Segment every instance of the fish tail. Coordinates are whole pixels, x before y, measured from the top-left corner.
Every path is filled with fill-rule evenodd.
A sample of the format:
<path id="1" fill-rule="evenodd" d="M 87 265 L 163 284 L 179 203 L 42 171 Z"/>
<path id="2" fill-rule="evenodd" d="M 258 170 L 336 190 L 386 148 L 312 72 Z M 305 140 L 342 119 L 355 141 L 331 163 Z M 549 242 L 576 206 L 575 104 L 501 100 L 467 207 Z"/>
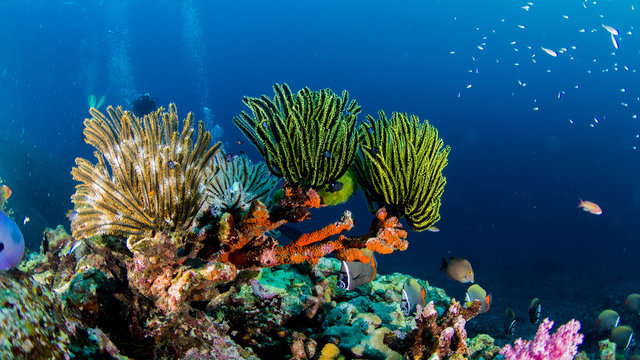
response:
<path id="1" fill-rule="evenodd" d="M 448 264 L 445 258 L 443 257 L 442 259 L 442 263 L 440 269 L 440 271 L 444 270 L 448 265 Z"/>

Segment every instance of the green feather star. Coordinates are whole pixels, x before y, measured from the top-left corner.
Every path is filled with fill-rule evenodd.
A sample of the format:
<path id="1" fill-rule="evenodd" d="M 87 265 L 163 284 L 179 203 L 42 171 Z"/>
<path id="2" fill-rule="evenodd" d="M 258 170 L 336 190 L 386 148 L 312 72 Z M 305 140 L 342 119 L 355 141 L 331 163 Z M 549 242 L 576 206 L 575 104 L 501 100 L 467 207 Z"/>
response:
<path id="1" fill-rule="evenodd" d="M 359 135 L 361 150 L 355 161 L 355 171 L 371 209 L 374 203 L 381 207 L 385 206 L 389 211 L 406 217 L 411 228 L 417 231 L 424 231 L 440 219 L 439 210 L 446 179 L 442 174 L 442 170 L 447 164 L 447 157 L 450 151 L 450 146 L 443 147 L 443 141 L 438 136 L 437 130 L 427 122 L 421 123 L 418 117 L 413 115 L 408 117 L 406 113 L 393 113 L 389 120 L 383 112 L 379 111 L 379 120 L 367 115 L 367 121 L 360 126 Z"/>
<path id="2" fill-rule="evenodd" d="M 243 101 L 251 109 L 252 115 L 243 112 L 233 121 L 257 148 L 264 158 L 269 169 L 274 175 L 284 178 L 287 182 L 305 187 L 319 188 L 339 179 L 349 168 L 355 157 L 358 148 L 356 122 L 356 117 L 361 109 L 353 100 L 349 101 L 346 90 L 339 96 L 328 89 L 313 91 L 306 87 L 299 91 L 294 95 L 286 84 L 282 85 L 276 84 L 274 88 L 275 95 L 272 100 L 264 94 L 259 98 L 244 97 Z"/>

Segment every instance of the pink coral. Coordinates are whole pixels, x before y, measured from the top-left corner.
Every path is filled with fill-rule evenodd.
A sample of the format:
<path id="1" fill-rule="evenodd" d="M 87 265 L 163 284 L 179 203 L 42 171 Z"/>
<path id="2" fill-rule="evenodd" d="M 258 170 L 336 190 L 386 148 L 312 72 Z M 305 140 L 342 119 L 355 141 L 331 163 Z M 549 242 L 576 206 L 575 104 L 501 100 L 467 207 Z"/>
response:
<path id="1" fill-rule="evenodd" d="M 584 336 L 578 332 L 580 329 L 580 322 L 574 319 L 563 325 L 552 335 L 548 333 L 555 323 L 547 318 L 543 322 L 539 327 L 535 337 L 532 341 L 527 341 L 520 338 L 515 341 L 513 346 L 507 345 L 499 352 L 508 360 L 572 360 L 577 353 L 577 347 L 582 343 Z"/>

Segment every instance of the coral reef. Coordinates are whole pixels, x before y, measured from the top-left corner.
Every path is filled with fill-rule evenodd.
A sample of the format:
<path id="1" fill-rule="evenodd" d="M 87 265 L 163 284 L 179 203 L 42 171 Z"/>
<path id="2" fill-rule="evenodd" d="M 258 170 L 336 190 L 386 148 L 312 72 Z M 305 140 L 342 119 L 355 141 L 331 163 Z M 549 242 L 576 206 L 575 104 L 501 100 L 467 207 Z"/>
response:
<path id="1" fill-rule="evenodd" d="M 481 305 L 480 301 L 476 301 L 468 307 L 464 308 L 455 300 L 451 300 L 448 309 L 441 314 L 437 311 L 433 302 L 428 303 L 424 308 L 419 310 L 415 317 L 416 327 L 408 336 L 398 336 L 397 332 L 389 335 L 387 340 L 392 348 L 403 349 L 404 358 L 421 359 L 435 354 L 440 358 L 463 359 L 467 353 L 467 337 L 465 329 L 466 322 L 478 314 Z"/>
<path id="2" fill-rule="evenodd" d="M 267 208 L 271 207 L 271 194 L 276 187 L 278 179 L 270 174 L 266 164 L 262 162 L 254 164 L 244 154 L 233 157 L 217 152 L 207 169 L 207 178 L 211 179 L 206 186 L 206 206 L 219 213 L 238 213 L 245 212 L 253 201 L 257 200 L 263 203 Z"/>
<path id="3" fill-rule="evenodd" d="M 232 265 L 215 260 L 207 262 L 196 256 L 204 247 L 205 231 L 184 238 L 160 234 L 141 240 L 128 248 L 116 237 L 98 236 L 76 241 L 59 226 L 56 230 L 46 230 L 40 255 L 33 255 L 23 262 L 21 269 L 42 284 L 42 288 L 55 288 L 60 295 L 57 306 L 66 309 L 67 315 L 101 333 L 100 338 L 123 355 L 136 358 L 181 359 L 207 358 L 228 359 L 282 359 L 287 354 L 296 359 L 335 358 L 339 354 L 334 345 L 348 358 L 365 356 L 371 359 L 402 359 L 418 339 L 413 334 L 421 323 L 403 314 L 401 307 L 401 289 L 408 277 L 400 274 L 380 275 L 372 282 L 349 292 L 336 286 L 341 262 L 335 259 L 320 258 L 315 266 L 308 263 L 281 266 L 236 272 Z M 455 323 L 451 308 L 457 306 L 442 291 L 421 280 L 416 280 L 426 289 L 430 308 L 436 311 L 440 333 L 434 332 L 435 339 Z M 487 341 L 474 346 L 474 352 L 485 353 L 493 342 Z M 391 335 L 406 340 L 387 343 L 387 338 Z M 464 342 L 451 341 L 459 350 Z M 31 354 L 28 350 L 20 350 L 19 354 Z"/>
<path id="4" fill-rule="evenodd" d="M 409 225 L 413 230 L 424 231 L 439 220 L 440 200 L 447 180 L 442 174 L 442 170 L 447 164 L 447 158 L 450 150 L 449 146 L 443 148 L 443 141 L 438 136 L 437 130 L 427 122 L 421 123 L 417 116 L 404 113 L 393 113 L 389 120 L 383 111 L 379 111 L 379 120 L 367 115 L 367 121 L 360 126 L 359 135 L 362 149 L 355 161 L 355 168 L 358 180 L 363 189 L 371 209 L 375 209 L 373 203 L 386 207 L 391 214 L 407 217 Z"/>
<path id="5" fill-rule="evenodd" d="M 352 164 L 358 147 L 356 124 L 356 117 L 361 109 L 354 100 L 350 101 L 345 90 L 340 97 L 328 89 L 313 91 L 305 87 L 294 95 L 286 84 L 274 84 L 275 95 L 273 100 L 263 94 L 260 98 L 245 97 L 243 101 L 252 111 L 252 116 L 244 112 L 234 119 L 235 123 L 257 148 L 265 160 L 271 172 L 278 177 L 283 177 L 287 182 L 304 187 L 319 188 L 335 181 L 343 175 Z"/>
<path id="6" fill-rule="evenodd" d="M 0 327 L 2 331 L 0 338 L 0 359 L 18 359 L 22 358 L 39 359 L 72 359 L 71 354 L 82 354 L 84 358 L 127 359 L 119 353 L 116 347 L 100 329 L 87 327 L 64 306 L 60 298 L 46 287 L 40 284 L 24 273 L 17 271 L 0 272 Z"/>
<path id="7" fill-rule="evenodd" d="M 209 145 L 211 136 L 200 122 L 195 143 L 191 140 L 195 131 L 192 126 L 193 116 L 189 114 L 180 128 L 176 107 L 170 103 L 168 113 L 162 107 L 141 119 L 120 108 L 107 107 L 109 119 L 93 107 L 90 112 L 93 117 L 84 121 L 86 142 L 96 148 L 95 155 L 98 161 L 95 165 L 85 159 L 77 158 L 72 173 L 74 180 L 81 182 L 76 187 L 76 192 L 72 197 L 78 217 L 72 223 L 74 237 L 88 237 L 98 234 L 149 235 L 156 231 L 188 229 L 204 203 L 204 188 L 202 184 L 207 181 L 205 168 L 221 144 Z"/>
<path id="8" fill-rule="evenodd" d="M 78 216 L 72 216 L 72 237 L 61 227 L 46 230 L 39 254 L 31 254 L 21 265 L 21 276 L 51 291 L 52 316 L 63 321 L 46 328 L 50 341 L 60 342 L 60 351 L 79 356 L 74 344 L 90 334 L 94 353 L 137 358 L 174 359 L 331 359 L 361 357 L 372 359 L 422 358 L 433 355 L 442 358 L 458 358 L 472 353 L 478 358 L 496 352 L 492 339 L 477 340 L 469 350 L 464 325 L 479 311 L 477 302 L 464 309 L 441 290 L 417 280 L 427 292 L 428 304 L 416 317 L 405 316 L 401 308 L 403 285 L 408 277 L 400 274 L 382 275 L 349 291 L 336 286 L 342 261 L 369 263 L 371 252 L 383 254 L 406 250 L 409 242 L 398 217 L 406 216 L 413 229 L 422 230 L 436 221 L 445 180 L 441 173 L 449 152 L 433 127 L 401 114 L 374 120 L 356 130 L 356 117 L 361 108 L 344 91 L 340 97 L 330 90 L 312 91 L 305 87 L 294 95 L 287 85 L 274 85 L 275 97 L 243 98 L 253 115 L 243 113 L 233 120 L 264 156 L 266 164 L 252 164 L 245 155 L 232 157 L 219 152 L 220 144 L 211 145 L 211 136 L 201 124 L 195 131 L 191 114 L 180 124 L 174 103 L 166 112 L 161 108 L 141 118 L 119 108 L 107 107 L 107 117 L 92 107 L 92 118 L 84 120 L 86 141 L 95 148 L 96 165 L 79 157 L 71 173 L 78 184 L 72 199 Z M 345 211 L 340 219 L 285 242 L 272 236 L 281 225 L 309 220 L 313 208 L 344 202 L 359 188 L 355 178 L 362 182 L 369 202 L 379 205 L 368 231 L 358 236 L 345 233 L 355 226 L 351 211 Z M 276 200 L 270 198 L 278 180 L 273 175 L 286 179 Z M 24 357 L 39 355 L 34 348 L 11 350 Z M 350 169 L 362 140 L 364 147 L 354 174 Z M 38 313 L 42 309 L 26 309 Z"/>

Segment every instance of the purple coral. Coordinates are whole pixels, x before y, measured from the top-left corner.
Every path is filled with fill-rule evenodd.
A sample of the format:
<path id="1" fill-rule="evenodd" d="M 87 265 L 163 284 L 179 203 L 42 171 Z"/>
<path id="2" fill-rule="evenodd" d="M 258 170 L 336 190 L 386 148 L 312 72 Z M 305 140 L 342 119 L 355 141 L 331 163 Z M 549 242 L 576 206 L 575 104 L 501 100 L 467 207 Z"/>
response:
<path id="1" fill-rule="evenodd" d="M 579 321 L 572 319 L 567 324 L 560 326 L 558 330 L 552 335 L 548 333 L 555 323 L 546 318 L 539 327 L 535 337 L 532 341 L 527 341 L 520 338 L 515 341 L 513 346 L 507 345 L 499 352 L 508 360 L 572 360 L 577 353 L 577 348 L 582 342 L 584 336 L 578 332 L 581 326 Z"/>

